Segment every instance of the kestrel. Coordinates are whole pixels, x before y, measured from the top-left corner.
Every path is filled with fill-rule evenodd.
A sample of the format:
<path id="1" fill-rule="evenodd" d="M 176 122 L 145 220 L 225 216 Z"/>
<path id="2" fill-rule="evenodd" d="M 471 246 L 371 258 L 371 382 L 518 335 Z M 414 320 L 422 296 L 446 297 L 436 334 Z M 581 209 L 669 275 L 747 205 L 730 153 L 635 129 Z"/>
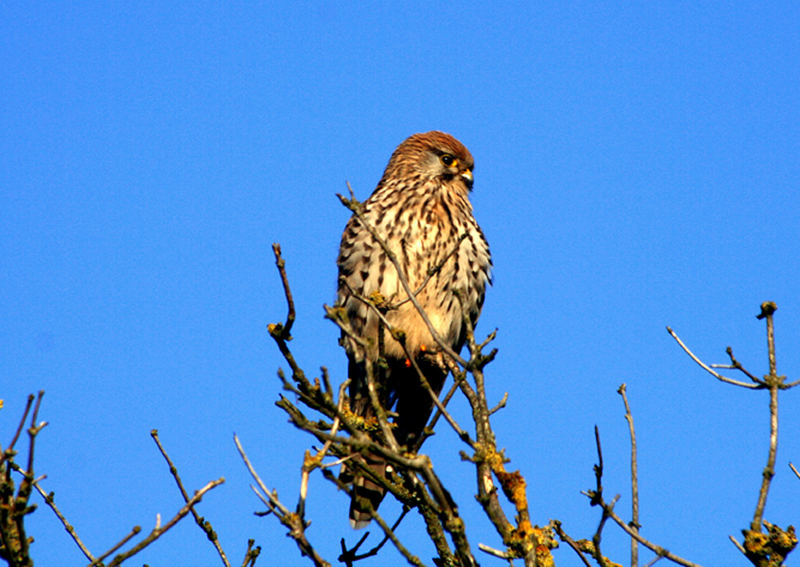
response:
<path id="1" fill-rule="evenodd" d="M 474 326 L 480 313 L 490 275 L 491 260 L 488 244 L 472 213 L 468 197 L 473 184 L 473 158 L 465 146 L 449 134 L 435 131 L 410 136 L 394 150 L 379 184 L 361 209 L 362 221 L 373 228 L 395 256 L 414 296 L 444 344 L 458 353 L 466 339 L 465 314 Z M 441 349 L 402 286 L 395 266 L 364 224 L 354 214 L 344 229 L 338 258 L 339 280 L 337 305 L 345 310 L 352 334 L 362 340 L 356 341 L 343 332 L 343 344 L 348 355 L 351 411 L 368 419 L 375 415 L 367 393 L 366 364 L 383 358 L 387 364 L 376 365 L 373 373 L 382 407 L 395 413 L 393 433 L 400 446 L 413 450 L 430 416 L 434 404 L 401 344 L 393 338 L 368 302 L 383 304 L 387 323 L 405 333 L 405 345 L 436 394 L 440 393 L 448 371 L 442 360 Z M 365 527 L 384 495 L 384 488 L 349 468 L 342 473 L 354 482 L 350 510 L 351 525 L 356 528 Z M 363 457 L 371 471 L 382 478 L 386 473 L 386 464 L 379 456 Z"/>

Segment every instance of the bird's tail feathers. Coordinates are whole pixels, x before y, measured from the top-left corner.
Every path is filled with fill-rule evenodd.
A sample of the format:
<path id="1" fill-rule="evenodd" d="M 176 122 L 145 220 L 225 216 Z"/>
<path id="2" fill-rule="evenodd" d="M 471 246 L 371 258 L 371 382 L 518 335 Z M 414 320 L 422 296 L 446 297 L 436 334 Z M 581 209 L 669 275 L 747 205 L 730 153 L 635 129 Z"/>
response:
<path id="1" fill-rule="evenodd" d="M 374 513 L 383 499 L 386 491 L 384 487 L 377 483 L 369 476 L 359 472 L 345 464 L 339 478 L 347 482 L 352 478 L 353 485 L 349 513 L 351 527 L 358 529 L 366 527 L 370 522 Z M 365 457 L 359 457 L 373 474 L 378 478 L 386 478 L 387 465 L 383 458 L 375 455 L 369 455 Z"/>

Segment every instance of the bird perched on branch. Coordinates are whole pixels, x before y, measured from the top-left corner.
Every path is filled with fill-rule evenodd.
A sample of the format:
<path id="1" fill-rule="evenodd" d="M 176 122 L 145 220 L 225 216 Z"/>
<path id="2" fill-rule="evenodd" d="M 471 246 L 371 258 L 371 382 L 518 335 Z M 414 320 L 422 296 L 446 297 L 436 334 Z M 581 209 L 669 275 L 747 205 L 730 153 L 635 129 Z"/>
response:
<path id="1" fill-rule="evenodd" d="M 376 416 L 367 389 L 367 373 L 370 368 L 382 408 L 394 412 L 392 432 L 398 444 L 405 450 L 414 450 L 434 406 L 430 390 L 423 385 L 415 366 L 422 371 L 434 395 L 439 395 L 448 372 L 443 360 L 442 345 L 458 353 L 466 339 L 465 317 L 473 326 L 480 315 L 491 264 L 488 244 L 472 213 L 468 197 L 473 185 L 473 158 L 465 146 L 449 134 L 435 131 L 410 136 L 396 148 L 376 189 L 346 224 L 338 257 L 339 279 L 337 305 L 345 310 L 354 339 L 343 332 L 342 340 L 349 359 L 350 410 L 368 421 Z M 365 527 L 384 496 L 385 488 L 347 464 L 341 476 L 354 483 L 350 511 L 351 525 L 356 528 Z M 396 267 L 368 226 L 391 251 L 409 288 L 441 342 L 437 342 L 417 308 L 409 298 Z M 386 478 L 386 462 L 382 457 L 372 454 L 363 458 L 366 465 L 378 478 Z M 391 329 L 386 328 L 375 309 L 382 312 Z"/>

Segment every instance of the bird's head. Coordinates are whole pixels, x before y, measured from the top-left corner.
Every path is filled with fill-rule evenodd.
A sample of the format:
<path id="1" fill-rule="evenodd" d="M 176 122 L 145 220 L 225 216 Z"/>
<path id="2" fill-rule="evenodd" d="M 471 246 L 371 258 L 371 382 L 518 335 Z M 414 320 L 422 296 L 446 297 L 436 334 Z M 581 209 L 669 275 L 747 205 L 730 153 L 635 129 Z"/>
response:
<path id="1" fill-rule="evenodd" d="M 439 180 L 444 183 L 461 182 L 468 190 L 472 189 L 474 161 L 472 156 L 466 147 L 451 135 L 438 131 L 433 131 L 425 133 L 415 134 L 406 139 L 394 152 L 386 169 L 386 175 L 393 175 L 397 177 L 418 176 L 426 180 Z"/>

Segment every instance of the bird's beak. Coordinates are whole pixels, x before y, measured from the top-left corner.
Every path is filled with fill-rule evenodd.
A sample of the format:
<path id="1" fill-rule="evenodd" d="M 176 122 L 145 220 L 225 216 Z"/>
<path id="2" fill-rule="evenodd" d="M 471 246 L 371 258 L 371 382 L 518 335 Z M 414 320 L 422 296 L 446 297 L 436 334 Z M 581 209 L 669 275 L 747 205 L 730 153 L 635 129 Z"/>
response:
<path id="1" fill-rule="evenodd" d="M 464 180 L 467 186 L 467 187 L 471 189 L 473 184 L 473 176 L 471 170 L 467 169 L 461 173 L 461 176 Z"/>

